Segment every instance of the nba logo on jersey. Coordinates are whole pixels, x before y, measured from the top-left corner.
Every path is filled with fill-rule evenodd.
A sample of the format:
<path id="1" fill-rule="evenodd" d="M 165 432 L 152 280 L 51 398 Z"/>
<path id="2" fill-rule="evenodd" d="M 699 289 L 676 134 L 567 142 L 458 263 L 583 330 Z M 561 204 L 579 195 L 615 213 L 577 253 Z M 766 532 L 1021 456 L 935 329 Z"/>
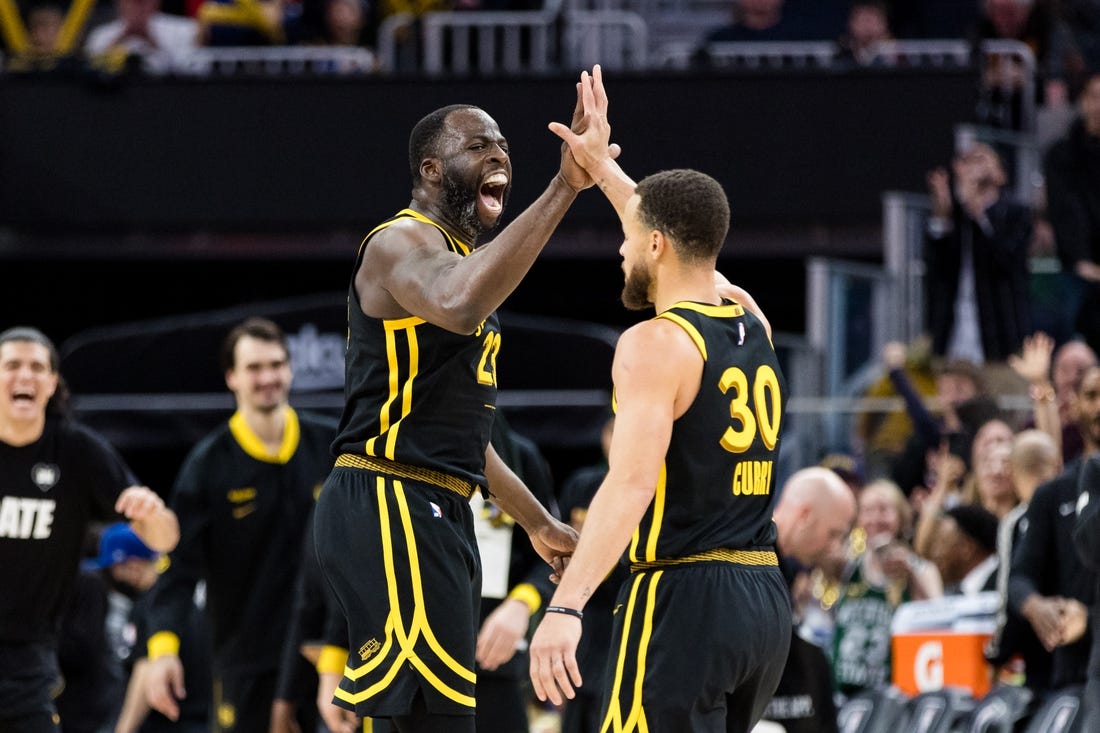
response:
<path id="1" fill-rule="evenodd" d="M 432 510 L 433 517 L 440 518 L 442 517 L 442 513 L 440 508 L 437 504 L 433 502 L 429 502 Z"/>
<path id="2" fill-rule="evenodd" d="M 31 479 L 41 491 L 46 492 L 53 488 L 57 483 L 60 476 L 59 467 L 53 464 L 38 463 L 33 466 L 31 472 Z"/>

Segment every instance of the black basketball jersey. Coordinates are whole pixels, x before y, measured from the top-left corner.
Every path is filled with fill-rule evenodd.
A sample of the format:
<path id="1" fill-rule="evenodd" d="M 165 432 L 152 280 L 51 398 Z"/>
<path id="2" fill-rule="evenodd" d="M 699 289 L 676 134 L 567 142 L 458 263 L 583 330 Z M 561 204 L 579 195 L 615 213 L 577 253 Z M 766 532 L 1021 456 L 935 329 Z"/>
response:
<path id="1" fill-rule="evenodd" d="M 195 586 L 200 579 L 206 579 L 206 614 L 210 624 L 215 666 L 220 671 L 228 668 L 266 670 L 277 667 L 289 623 L 290 605 L 301 556 L 302 541 L 316 498 L 333 464 L 328 450 L 336 429 L 333 419 L 287 408 L 283 443 L 277 455 L 270 454 L 239 412 L 198 442 L 185 459 L 174 486 L 171 504 L 179 519 L 181 539 L 169 557 L 170 563 L 153 588 L 149 614 L 151 631 L 178 635 L 188 627 Z"/>
<path id="2" fill-rule="evenodd" d="M 122 489 L 137 483 L 128 467 L 112 446 L 96 433 L 76 423 L 48 418 L 41 438 L 30 445 L 17 447 L 0 442 L 0 642 L 48 642 L 56 639 L 64 606 L 75 581 L 89 519 L 114 520 L 114 504 Z"/>
<path id="3" fill-rule="evenodd" d="M 774 473 L 787 388 L 773 347 L 761 320 L 738 304 L 728 302 L 718 306 L 681 301 L 657 316 L 680 325 L 695 343 L 705 361 L 698 395 L 684 414 L 675 421 L 655 495 L 628 548 L 627 560 L 634 563 L 684 557 L 713 550 L 773 546 L 776 532 L 771 518 L 774 493 Z"/>
<path id="4" fill-rule="evenodd" d="M 484 486 L 484 456 L 489 440 L 497 396 L 496 362 L 501 343 L 499 323 L 494 312 L 471 334 L 455 334 L 415 316 L 396 319 L 369 318 L 362 312 L 352 277 L 348 298 L 348 339 L 346 359 L 345 406 L 333 451 L 337 454 L 347 453 L 385 459 L 408 465 L 435 470 Z M 397 221 L 411 218 L 437 227 L 450 250 L 465 257 L 472 249 L 420 213 L 407 208 L 371 231 L 360 247 L 355 266 L 356 272 L 372 236 Z"/>

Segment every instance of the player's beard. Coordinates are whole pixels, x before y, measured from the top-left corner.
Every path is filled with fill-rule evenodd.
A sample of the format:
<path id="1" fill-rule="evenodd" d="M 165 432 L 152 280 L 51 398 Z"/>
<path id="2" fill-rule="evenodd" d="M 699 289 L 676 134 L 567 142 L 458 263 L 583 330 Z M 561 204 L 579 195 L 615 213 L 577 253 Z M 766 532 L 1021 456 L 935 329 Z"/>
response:
<path id="1" fill-rule="evenodd" d="M 633 265 L 627 273 L 621 296 L 624 306 L 631 310 L 643 310 L 653 305 L 649 294 L 652 283 L 652 276 L 648 269 L 638 265 Z"/>
<path id="2" fill-rule="evenodd" d="M 476 186 L 469 186 L 464 183 L 459 176 L 445 169 L 442 184 L 443 199 L 442 204 L 444 215 L 458 227 L 461 231 L 466 232 L 476 238 L 495 229 L 500 220 L 500 216 L 490 225 L 486 226 L 482 221 L 478 209 L 478 202 L 479 190 Z"/>

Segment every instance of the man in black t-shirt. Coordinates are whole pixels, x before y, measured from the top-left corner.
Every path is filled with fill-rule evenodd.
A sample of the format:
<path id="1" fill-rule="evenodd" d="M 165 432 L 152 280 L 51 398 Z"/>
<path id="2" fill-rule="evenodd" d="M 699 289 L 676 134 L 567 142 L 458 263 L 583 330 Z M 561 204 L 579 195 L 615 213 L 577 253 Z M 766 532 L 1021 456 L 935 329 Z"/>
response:
<path id="1" fill-rule="evenodd" d="M 0 332 L 0 589 L 0 698 L 0 733 L 53 733 L 60 729 L 53 699 L 60 679 L 56 654 L 61 619 L 75 581 L 87 526 L 91 519 L 112 520 L 122 515 L 147 545 L 159 551 L 171 551 L 180 537 L 177 519 L 156 493 L 136 484 L 132 473 L 114 449 L 100 435 L 66 418 L 64 407 L 65 388 L 58 372 L 59 356 L 52 342 L 37 329 L 21 327 Z"/>

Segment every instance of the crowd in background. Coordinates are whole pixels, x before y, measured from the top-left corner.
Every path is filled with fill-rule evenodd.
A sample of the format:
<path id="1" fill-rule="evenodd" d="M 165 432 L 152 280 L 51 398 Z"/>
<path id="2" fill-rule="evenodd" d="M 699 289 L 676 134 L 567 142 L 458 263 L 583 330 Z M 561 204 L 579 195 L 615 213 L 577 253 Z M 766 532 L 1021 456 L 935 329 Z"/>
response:
<path id="1" fill-rule="evenodd" d="M 678 12 L 686 29 L 677 32 L 697 46 L 696 64 L 708 65 L 708 45 L 716 42 L 831 41 L 836 43 L 838 64 L 881 65 L 890 57 L 872 52 L 875 44 L 894 39 L 1014 40 L 1025 43 L 1035 55 L 1040 101 L 1063 106 L 1079 88 L 1086 70 L 1100 66 L 1100 9 L 1087 0 L 973 0 L 969 2 L 911 0 L 730 0 L 726 12 L 716 12 L 716 2 L 598 0 L 263 0 L 81 0 L 68 4 L 54 0 L 5 0 L 0 6 L 0 45 L 9 71 L 50 70 L 89 60 L 99 68 L 123 68 L 127 59 L 143 59 L 147 70 L 163 72 L 196 47 L 317 46 L 379 48 L 379 30 L 387 19 L 401 14 L 411 19 L 436 11 L 548 10 L 555 13 L 576 9 L 636 11 L 645 22 L 658 10 Z M 1025 72 L 1016 64 L 1006 61 L 992 64 L 984 71 L 993 99 L 985 100 L 991 123 L 1011 126 L 1018 111 L 1004 110 Z M 399 33 L 398 43 L 415 46 L 418 32 L 411 25 Z"/>

